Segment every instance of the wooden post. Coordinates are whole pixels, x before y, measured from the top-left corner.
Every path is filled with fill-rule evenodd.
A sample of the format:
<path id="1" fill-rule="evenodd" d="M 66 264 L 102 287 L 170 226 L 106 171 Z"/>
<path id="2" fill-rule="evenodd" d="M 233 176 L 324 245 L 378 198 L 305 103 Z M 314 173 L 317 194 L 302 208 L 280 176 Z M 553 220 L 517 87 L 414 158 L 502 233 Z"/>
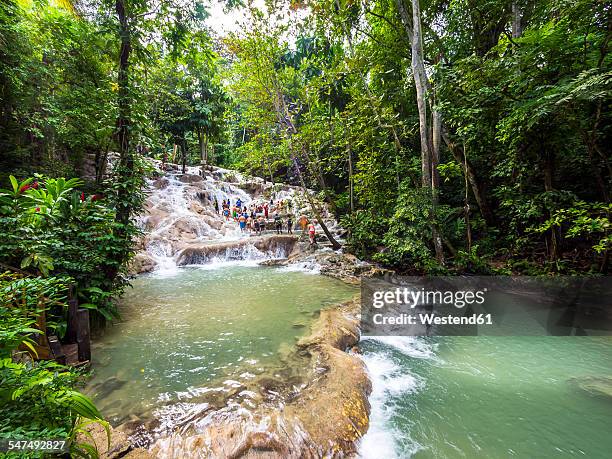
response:
<path id="1" fill-rule="evenodd" d="M 59 364 L 66 365 L 66 357 L 63 351 L 61 344 L 56 336 L 53 335 L 48 338 L 49 345 L 54 358 Z"/>
<path id="2" fill-rule="evenodd" d="M 80 362 L 91 361 L 90 333 L 89 320 L 89 311 L 86 309 L 78 309 L 77 314 L 78 321 L 77 336 L 76 340 L 78 345 L 78 357 Z"/>
<path id="3" fill-rule="evenodd" d="M 41 334 L 36 334 L 35 339 L 39 347 L 50 348 L 47 340 L 46 331 L 47 330 L 46 323 L 46 312 L 43 308 L 37 318 L 36 324 L 36 328 L 42 332 Z"/>
<path id="4" fill-rule="evenodd" d="M 78 303 L 76 299 L 71 299 L 68 301 L 67 322 L 67 328 L 65 336 L 65 343 L 75 343 L 77 339 L 78 321 Z"/>

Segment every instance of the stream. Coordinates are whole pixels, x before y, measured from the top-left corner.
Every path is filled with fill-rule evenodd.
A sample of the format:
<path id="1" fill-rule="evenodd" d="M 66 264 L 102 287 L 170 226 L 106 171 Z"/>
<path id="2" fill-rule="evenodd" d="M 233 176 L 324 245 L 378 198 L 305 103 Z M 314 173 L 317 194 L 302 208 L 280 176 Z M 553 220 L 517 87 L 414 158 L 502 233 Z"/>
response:
<path id="1" fill-rule="evenodd" d="M 608 458 L 612 449 L 610 426 L 612 418 L 612 339 L 608 337 L 438 337 L 432 338 L 388 337 L 362 340 L 363 357 L 373 381 L 372 408 L 370 429 L 362 441 L 361 453 L 364 458 L 397 458 L 412 457 L 416 459 L 473 458 Z"/>
<path id="2" fill-rule="evenodd" d="M 357 289 L 335 279 L 284 268 L 260 267 L 246 263 L 225 263 L 177 269 L 174 275 L 155 273 L 137 278 L 122 300 L 120 306 L 122 320 L 97 340 L 92 350 L 94 375 L 87 388 L 103 413 L 115 426 L 135 416 L 140 418 L 163 417 L 165 411 L 157 408 L 174 403 L 194 401 L 207 392 L 227 393 L 233 388 L 245 385 L 254 377 L 270 371 L 280 364 L 282 358 L 290 353 L 297 338 L 308 332 L 310 324 L 322 308 L 350 299 Z"/>

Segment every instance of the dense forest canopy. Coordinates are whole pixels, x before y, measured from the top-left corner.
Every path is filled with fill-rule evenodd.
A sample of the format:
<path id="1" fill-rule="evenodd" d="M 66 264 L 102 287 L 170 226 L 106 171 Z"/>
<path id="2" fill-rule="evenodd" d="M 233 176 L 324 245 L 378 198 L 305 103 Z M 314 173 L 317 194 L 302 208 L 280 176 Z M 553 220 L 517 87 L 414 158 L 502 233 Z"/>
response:
<path id="1" fill-rule="evenodd" d="M 197 166 L 211 164 L 245 171 L 270 181 L 301 184 L 318 191 L 347 229 L 346 249 L 389 266 L 407 271 L 538 272 L 607 271 L 610 236 L 610 47 L 612 16 L 608 2 L 593 0 L 508 1 L 504 0 L 279 1 L 223 3 L 223 7 L 240 22 L 229 34 L 211 27 L 210 4 L 184 0 L 93 0 L 83 1 L 7 0 L 0 6 L 0 179 L 7 186 L 9 174 L 24 179 L 36 173 L 49 177 L 83 177 L 80 189 L 105 196 L 118 241 L 131 238 L 130 222 L 142 202 L 143 156 Z M 112 280 L 127 258 L 118 248 L 106 270 Z M 29 253 L 12 252 L 15 265 Z"/>

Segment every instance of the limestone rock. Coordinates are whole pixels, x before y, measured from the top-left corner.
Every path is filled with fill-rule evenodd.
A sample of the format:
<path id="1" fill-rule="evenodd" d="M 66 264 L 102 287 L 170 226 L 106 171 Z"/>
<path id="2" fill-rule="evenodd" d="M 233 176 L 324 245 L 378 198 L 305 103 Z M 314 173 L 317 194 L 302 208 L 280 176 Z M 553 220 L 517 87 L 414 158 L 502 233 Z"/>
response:
<path id="1" fill-rule="evenodd" d="M 128 268 L 128 272 L 133 275 L 142 273 L 151 272 L 155 268 L 157 263 L 145 252 L 138 252 L 130 262 Z"/>

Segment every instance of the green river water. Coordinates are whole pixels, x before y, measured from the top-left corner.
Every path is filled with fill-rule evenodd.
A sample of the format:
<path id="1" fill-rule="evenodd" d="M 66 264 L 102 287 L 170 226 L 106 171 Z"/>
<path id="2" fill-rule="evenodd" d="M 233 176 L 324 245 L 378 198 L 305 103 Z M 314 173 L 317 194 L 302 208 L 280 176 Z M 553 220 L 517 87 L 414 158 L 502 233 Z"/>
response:
<path id="1" fill-rule="evenodd" d="M 481 337 L 391 338 L 367 339 L 363 344 L 364 359 L 372 375 L 373 383 L 371 427 L 362 444 L 362 455 L 370 458 L 413 457 L 417 459 L 470 458 L 612 458 L 612 392 L 607 396 L 587 388 L 597 378 L 610 378 L 603 387 L 612 390 L 612 339 L 608 337 Z"/>
<path id="2" fill-rule="evenodd" d="M 298 337 L 306 333 L 310 324 L 321 308 L 352 298 L 358 289 L 327 277 L 275 268 L 233 265 L 196 268 L 180 268 L 171 276 L 150 275 L 137 278 L 122 300 L 120 309 L 123 321 L 111 327 L 92 349 L 94 376 L 87 388 L 101 410 L 115 424 L 125 420 L 129 414 L 150 413 L 158 404 L 186 401 L 213 387 L 231 387 L 246 382 L 279 362 L 279 356 L 289 352 Z"/>

